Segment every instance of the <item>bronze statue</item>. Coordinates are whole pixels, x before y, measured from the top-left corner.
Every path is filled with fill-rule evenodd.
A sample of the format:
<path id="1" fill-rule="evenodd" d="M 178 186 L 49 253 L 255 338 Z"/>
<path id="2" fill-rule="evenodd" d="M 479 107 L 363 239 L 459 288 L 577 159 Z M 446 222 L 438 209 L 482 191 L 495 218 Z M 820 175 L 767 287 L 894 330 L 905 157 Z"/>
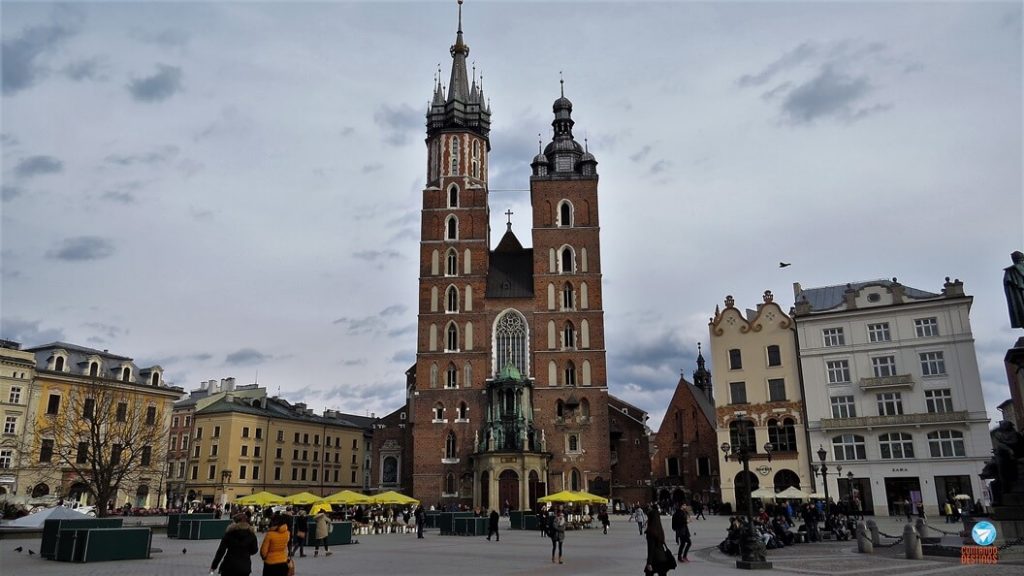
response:
<path id="1" fill-rule="evenodd" d="M 1010 319 L 1011 326 L 1015 328 L 1024 328 L 1024 254 L 1020 251 L 1015 251 L 1010 255 L 1014 265 L 1005 268 L 1004 279 L 1004 287 Z"/>
<path id="2" fill-rule="evenodd" d="M 991 434 L 999 491 L 1002 496 L 1016 492 L 1024 492 L 1024 483 L 1020 473 L 1020 468 L 1024 463 L 1024 437 L 1015 428 L 1013 423 L 1008 421 L 1001 421 Z"/>

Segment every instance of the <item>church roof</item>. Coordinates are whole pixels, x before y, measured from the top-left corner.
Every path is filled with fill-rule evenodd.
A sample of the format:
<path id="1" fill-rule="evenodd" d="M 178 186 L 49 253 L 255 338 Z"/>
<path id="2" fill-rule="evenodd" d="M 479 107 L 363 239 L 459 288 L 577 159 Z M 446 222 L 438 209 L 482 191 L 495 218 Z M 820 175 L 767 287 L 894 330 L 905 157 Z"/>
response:
<path id="1" fill-rule="evenodd" d="M 515 235 L 511 230 L 511 226 L 503 236 L 498 245 L 494 251 L 495 253 L 499 252 L 510 253 L 523 251 L 523 247 Z"/>

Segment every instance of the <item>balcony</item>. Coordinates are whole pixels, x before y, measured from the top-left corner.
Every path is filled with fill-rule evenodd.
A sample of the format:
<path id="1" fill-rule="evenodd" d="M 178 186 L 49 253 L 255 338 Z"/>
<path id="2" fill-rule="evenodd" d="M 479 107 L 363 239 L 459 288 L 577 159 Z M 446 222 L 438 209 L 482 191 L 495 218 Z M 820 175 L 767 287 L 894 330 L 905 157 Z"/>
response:
<path id="1" fill-rule="evenodd" d="M 907 414 L 886 416 L 865 416 L 861 417 L 824 419 L 820 421 L 822 430 L 833 430 L 856 429 L 883 427 L 895 427 L 913 425 L 953 424 L 963 424 L 969 420 L 968 411 L 954 411 L 956 412 Z"/>
<path id="2" fill-rule="evenodd" d="M 869 390 L 895 388 L 913 388 L 914 383 L 911 374 L 902 374 L 893 376 L 861 378 L 859 383 L 861 390 Z"/>

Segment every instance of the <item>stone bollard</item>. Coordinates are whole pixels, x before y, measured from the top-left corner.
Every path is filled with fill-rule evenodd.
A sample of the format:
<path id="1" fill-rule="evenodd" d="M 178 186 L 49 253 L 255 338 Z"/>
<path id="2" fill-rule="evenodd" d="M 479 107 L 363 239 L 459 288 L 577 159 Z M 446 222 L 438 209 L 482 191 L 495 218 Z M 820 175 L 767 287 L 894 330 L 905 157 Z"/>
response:
<path id="1" fill-rule="evenodd" d="M 919 560 L 923 559 L 923 553 L 921 540 L 913 525 L 907 522 L 904 529 L 903 540 L 905 551 L 905 558 Z"/>
<path id="2" fill-rule="evenodd" d="M 880 535 L 877 523 L 874 519 L 868 519 L 866 522 L 866 526 L 870 533 L 870 539 L 873 546 L 880 546 Z"/>
<path id="3" fill-rule="evenodd" d="M 872 554 L 874 546 L 868 535 L 864 521 L 858 521 L 856 525 L 856 532 L 858 551 L 860 553 Z"/>
<path id="4" fill-rule="evenodd" d="M 923 541 L 929 538 L 929 534 L 927 525 L 925 519 L 918 517 L 915 522 L 915 528 L 921 540 Z"/>

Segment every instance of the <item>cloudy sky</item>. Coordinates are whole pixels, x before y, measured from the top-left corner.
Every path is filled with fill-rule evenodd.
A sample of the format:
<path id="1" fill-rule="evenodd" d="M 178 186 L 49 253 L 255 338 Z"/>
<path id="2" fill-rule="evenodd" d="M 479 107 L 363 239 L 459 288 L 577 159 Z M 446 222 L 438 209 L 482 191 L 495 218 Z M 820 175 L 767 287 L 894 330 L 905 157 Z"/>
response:
<path id="1" fill-rule="evenodd" d="M 168 379 L 190 390 L 206 379 L 234 376 L 318 407 L 383 414 L 403 402 L 404 371 L 414 362 L 420 204 L 425 171 L 424 116 L 437 66 L 447 81 L 456 21 L 456 2 L 16 3 L 2 3 L 2 336 L 32 346 L 60 339 L 163 365 Z M 464 8 L 465 35 L 493 108 L 491 195 L 493 242 L 500 238 L 508 208 L 521 241 L 529 243 L 528 168 L 541 133 L 547 142 L 560 70 L 574 107 L 577 137 L 587 137 L 599 164 L 609 384 L 613 393 L 649 411 L 656 428 L 682 370 L 692 373 L 697 342 L 708 343 L 707 319 L 728 293 L 749 308 L 770 288 L 785 307 L 793 303 L 792 282 L 808 287 L 893 277 L 916 288 L 939 292 L 945 276 L 960 278 L 974 299 L 972 321 L 989 411 L 1008 396 L 1001 356 L 1023 331 L 1010 329 L 1000 281 L 1011 251 L 1024 248 L 1022 189 L 1021 7 L 1019 3 L 746 3 L 470 2 Z"/>

